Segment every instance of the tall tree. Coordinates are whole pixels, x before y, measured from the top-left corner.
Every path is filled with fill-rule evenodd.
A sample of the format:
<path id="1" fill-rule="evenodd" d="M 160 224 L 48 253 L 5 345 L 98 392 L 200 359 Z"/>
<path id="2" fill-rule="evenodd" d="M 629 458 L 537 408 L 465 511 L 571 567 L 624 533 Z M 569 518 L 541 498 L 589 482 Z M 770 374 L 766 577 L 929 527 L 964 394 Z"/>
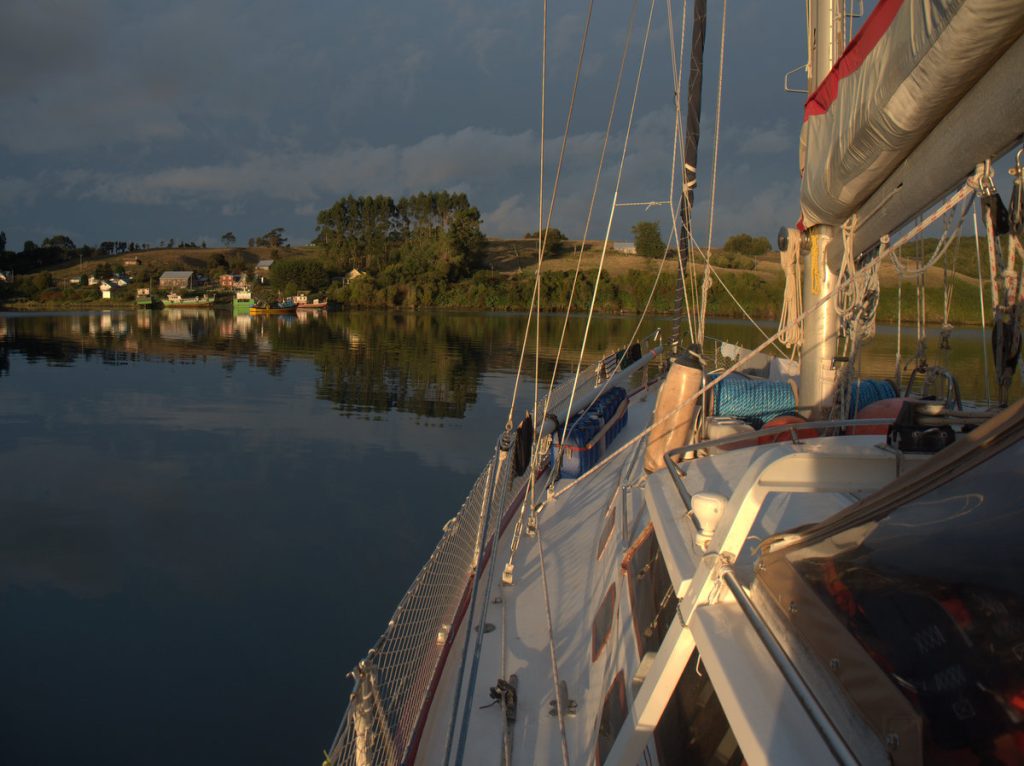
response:
<path id="1" fill-rule="evenodd" d="M 221 240 L 222 244 L 226 247 L 231 247 L 236 243 L 236 238 L 233 232 L 228 231 L 221 236 Z"/>
<path id="2" fill-rule="evenodd" d="M 768 239 L 764 236 L 754 237 L 745 233 L 741 233 L 729 237 L 724 244 L 724 250 L 731 252 L 752 256 L 757 256 L 765 254 L 771 250 L 771 245 Z"/>
<path id="3" fill-rule="evenodd" d="M 44 247 L 53 247 L 63 251 L 75 249 L 75 245 L 71 238 L 65 235 L 54 235 L 43 240 L 42 245 Z"/>
<path id="4" fill-rule="evenodd" d="M 256 239 L 256 246 L 261 247 L 281 247 L 287 245 L 287 239 L 284 235 L 285 228 L 281 227 L 276 227 Z"/>
<path id="5" fill-rule="evenodd" d="M 649 258 L 660 258 L 664 255 L 666 247 L 660 232 L 660 225 L 656 222 L 650 222 L 642 221 L 635 224 L 632 228 L 637 255 Z"/>
<path id="6" fill-rule="evenodd" d="M 7 237 L 4 231 L 0 230 L 0 255 L 2 255 L 6 250 Z"/>
<path id="7" fill-rule="evenodd" d="M 567 237 L 557 228 L 551 227 L 545 230 L 545 234 L 541 237 L 541 232 L 527 232 L 524 239 L 535 240 L 542 238 L 543 244 L 543 254 L 544 258 L 552 258 L 561 255 L 564 250 Z"/>

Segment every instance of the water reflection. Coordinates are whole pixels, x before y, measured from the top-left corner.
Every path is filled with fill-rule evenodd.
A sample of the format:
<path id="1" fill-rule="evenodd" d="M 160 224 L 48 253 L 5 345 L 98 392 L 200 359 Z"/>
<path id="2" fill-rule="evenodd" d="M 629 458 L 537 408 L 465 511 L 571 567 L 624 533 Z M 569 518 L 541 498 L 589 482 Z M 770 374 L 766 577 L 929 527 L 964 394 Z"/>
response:
<path id="1" fill-rule="evenodd" d="M 373 312 L 343 314 L 254 317 L 185 309 L 168 309 L 158 312 L 110 312 L 83 314 L 0 316 L 0 344 L 5 360 L 10 353 L 22 355 L 27 361 L 55 366 L 73 365 L 76 360 L 98 358 L 105 364 L 121 365 L 144 360 L 179 364 L 218 359 L 227 373 L 242 363 L 278 376 L 291 358 L 311 358 L 320 374 L 316 395 L 335 403 L 339 412 L 350 417 L 392 411 L 439 418 L 461 418 L 476 399 L 480 378 L 488 372 L 514 370 L 518 364 L 521 340 L 527 321 L 523 315 L 488 315 L 428 313 L 400 314 Z M 543 380 L 551 376 L 560 338 L 560 326 L 556 317 L 546 317 L 541 326 L 540 372 Z M 591 330 L 594 348 L 628 339 L 621 320 L 611 322 L 602 317 Z M 565 347 L 572 348 L 582 340 L 583 319 L 573 318 Z M 563 370 L 576 361 L 577 353 L 565 353 Z M 535 366 L 532 353 L 526 365 L 531 374 Z"/>
<path id="2" fill-rule="evenodd" d="M 169 309 L 155 313 L 114 312 L 46 315 L 0 315 L 0 465 L 4 465 L 0 528 L 0 671 L 5 693 L 0 695 L 0 763 L 62 764 L 73 741 L 78 761 L 95 765 L 136 761 L 141 751 L 153 764 L 314 763 L 333 731 L 349 690 L 345 676 L 374 640 L 490 454 L 507 413 L 527 320 L 521 315 L 355 313 L 305 317 L 236 317 L 211 311 Z M 560 343 L 561 317 L 546 315 L 540 325 L 540 360 L 527 356 L 519 406 L 532 399 L 534 366 L 547 381 Z M 979 381 L 980 349 L 968 330 L 954 337 L 953 366 L 966 390 Z M 597 317 L 590 329 L 591 349 L 625 344 L 633 330 L 632 317 Z M 896 334 L 881 332 L 864 369 L 889 378 Z M 750 347 L 763 337 L 750 325 L 720 322 L 708 333 Z M 561 376 L 576 362 L 586 319 L 574 316 L 567 333 Z M 168 725 L 190 736 L 166 738 Z M 666 319 L 645 322 L 644 335 Z"/>
<path id="3" fill-rule="evenodd" d="M 67 367 L 79 359 L 99 358 L 104 364 L 123 365 L 142 360 L 181 364 L 217 359 L 228 373 L 242 363 L 279 376 L 290 358 L 312 358 L 320 374 L 316 395 L 333 402 L 344 416 L 361 416 L 395 410 L 429 417 L 460 418 L 475 400 L 480 377 L 490 371 L 516 370 L 527 320 L 524 315 L 431 313 L 395 314 L 380 312 L 260 317 L 192 309 L 170 308 L 157 312 L 105 312 L 40 315 L 0 315 L 0 375 L 10 374 L 10 353 L 20 354 L 30 362 Z M 938 349 L 938 331 L 927 350 L 929 362 L 950 369 L 958 379 L 965 397 L 984 401 L 993 385 L 985 335 L 977 327 L 955 330 L 951 351 Z M 902 352 L 904 363 L 899 374 L 905 384 L 918 342 L 910 327 L 900 334 L 892 327 L 881 327 L 861 358 L 860 373 L 863 377 L 897 380 L 896 353 Z M 590 329 L 586 362 L 595 358 L 600 350 L 627 343 L 634 327 L 630 317 L 596 317 Z M 561 316 L 541 317 L 539 370 L 543 381 L 549 380 L 561 338 Z M 766 336 L 746 322 L 709 322 L 708 336 L 753 347 Z M 572 317 L 564 340 L 560 374 L 575 365 L 585 326 L 584 317 Z M 664 317 L 645 321 L 639 331 L 640 336 L 668 323 Z M 532 345 L 524 368 L 532 375 L 535 364 Z M 1020 395 L 1017 381 L 1012 395 Z"/>

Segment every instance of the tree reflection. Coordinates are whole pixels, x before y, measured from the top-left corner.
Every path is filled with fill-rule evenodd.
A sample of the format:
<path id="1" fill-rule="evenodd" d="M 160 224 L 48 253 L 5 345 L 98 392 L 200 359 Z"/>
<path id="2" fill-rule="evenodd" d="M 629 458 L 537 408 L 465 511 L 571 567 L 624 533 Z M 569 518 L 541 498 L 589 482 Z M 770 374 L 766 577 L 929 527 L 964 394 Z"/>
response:
<path id="1" fill-rule="evenodd" d="M 143 362 L 190 364 L 216 360 L 228 376 L 242 364 L 280 376 L 292 359 L 307 359 L 318 371 L 315 396 L 332 402 L 343 416 L 366 417 L 393 410 L 431 418 L 462 418 L 477 399 L 482 378 L 490 372 L 516 372 L 528 319 L 521 314 L 345 312 L 322 315 L 253 317 L 209 310 L 172 308 L 154 312 L 96 312 L 79 314 L 9 315 L 0 316 L 0 373 L 9 368 L 8 356 L 36 363 L 66 366 L 94 359 L 106 364 L 121 365 Z M 540 359 L 534 356 L 535 327 L 530 329 L 530 346 L 524 361 L 524 378 L 531 379 L 538 368 L 543 391 L 550 378 L 561 339 L 561 316 L 551 314 L 540 321 Z M 604 349 L 628 341 L 632 328 L 632 319 L 599 317 L 590 329 L 591 347 Z M 564 342 L 560 376 L 572 373 L 586 322 L 582 317 L 571 320 Z M 532 399 L 532 381 L 520 389 Z M 599 354 L 589 353 L 588 362 Z"/>

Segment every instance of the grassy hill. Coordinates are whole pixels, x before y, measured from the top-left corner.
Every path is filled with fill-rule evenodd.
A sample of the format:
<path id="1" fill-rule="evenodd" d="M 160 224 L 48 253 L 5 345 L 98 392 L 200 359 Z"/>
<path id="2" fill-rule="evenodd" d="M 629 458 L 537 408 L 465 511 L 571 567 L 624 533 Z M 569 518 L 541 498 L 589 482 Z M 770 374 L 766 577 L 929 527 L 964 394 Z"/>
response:
<path id="1" fill-rule="evenodd" d="M 244 262 L 246 268 L 253 268 L 258 261 L 266 259 L 312 256 L 315 248 L 307 246 L 272 248 L 267 247 L 221 248 L 173 248 L 155 249 L 112 256 L 96 256 L 79 262 L 77 258 L 49 269 L 55 281 L 92 273 L 100 263 L 108 263 L 116 270 L 134 277 L 140 274 L 160 273 L 169 270 L 191 270 L 199 272 L 209 272 L 220 258 L 237 258 Z M 124 265 L 135 259 L 140 260 L 138 265 Z"/>
<path id="2" fill-rule="evenodd" d="M 371 276 L 352 289 L 340 290 L 333 297 L 352 307 L 413 308 L 433 307 L 496 310 L 520 310 L 529 307 L 537 261 L 535 239 L 486 239 L 480 265 L 473 275 L 448 285 L 421 285 L 414 279 L 394 286 L 375 282 Z M 250 271 L 262 259 L 282 260 L 320 257 L 313 246 L 296 247 L 180 248 L 151 250 L 115 256 L 98 256 L 80 261 L 77 255 L 44 270 L 52 280 L 51 296 L 38 299 L 59 304 L 58 291 L 73 277 L 93 273 L 100 264 L 108 263 L 115 272 L 124 271 L 142 284 L 168 270 L 218 271 Z M 785 281 L 776 252 L 754 258 L 715 251 L 710 254 L 716 273 L 729 291 L 714 287 L 709 308 L 717 316 L 742 316 L 729 290 L 753 316 L 767 319 L 777 317 Z M 542 305 L 545 309 L 562 309 L 569 303 L 581 310 L 587 307 L 601 257 L 601 241 L 567 241 L 559 254 L 544 259 Z M 660 261 L 610 250 L 606 251 L 597 306 L 601 312 L 634 312 L 642 309 L 653 286 Z M 978 280 L 974 242 L 963 241 L 950 254 L 954 320 L 978 322 Z M 879 267 L 883 293 L 878 317 L 885 322 L 895 320 L 899 273 L 888 258 Z M 940 265 L 924 274 L 929 316 L 934 322 L 942 318 L 944 273 Z M 670 313 L 673 302 L 675 259 L 670 253 L 651 310 Z M 915 282 L 903 280 L 903 313 L 914 315 Z M 573 295 L 571 285 L 580 244 L 583 248 L 581 287 Z M 692 257 L 688 271 L 699 281 L 705 267 L 701 256 Z"/>

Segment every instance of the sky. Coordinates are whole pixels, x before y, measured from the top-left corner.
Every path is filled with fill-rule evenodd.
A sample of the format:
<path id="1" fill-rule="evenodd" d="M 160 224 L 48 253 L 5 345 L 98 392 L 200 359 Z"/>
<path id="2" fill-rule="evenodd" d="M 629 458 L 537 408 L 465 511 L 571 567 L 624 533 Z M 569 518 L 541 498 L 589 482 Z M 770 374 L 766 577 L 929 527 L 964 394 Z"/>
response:
<path id="1" fill-rule="evenodd" d="M 483 231 L 494 237 L 519 237 L 538 228 L 542 3 L 511 0 L 293 0 L 287 4 L 265 0 L 4 0 L 0 5 L 0 223 L 11 249 L 61 233 L 80 244 L 116 240 L 156 243 L 169 239 L 217 244 L 229 230 L 241 243 L 281 225 L 295 245 L 314 238 L 317 212 L 345 195 L 404 195 L 439 189 L 465 192 L 481 212 Z M 673 112 L 671 27 L 678 39 L 683 0 L 672 0 L 672 26 L 664 0 L 595 3 L 551 224 L 572 237 L 604 237 L 638 73 L 642 66 L 618 196 L 620 204 L 671 199 Z M 734 0 L 728 4 L 720 135 L 712 239 L 717 246 L 737 231 L 769 236 L 798 219 L 798 151 L 803 95 L 783 93 L 784 73 L 805 63 L 804 3 L 797 0 Z M 586 0 L 549 0 L 544 210 L 549 204 L 588 7 Z M 700 178 L 695 209 L 697 236 L 708 238 L 722 3 L 711 0 L 709 17 Z M 619 204 L 610 227 L 612 240 L 631 239 L 630 228 L 637 220 L 656 220 L 666 235 L 673 223 L 669 207 Z M 630 45 L 594 214 L 586 223 L 616 79 L 627 36 Z M 649 15 L 652 27 L 641 57 Z"/>

